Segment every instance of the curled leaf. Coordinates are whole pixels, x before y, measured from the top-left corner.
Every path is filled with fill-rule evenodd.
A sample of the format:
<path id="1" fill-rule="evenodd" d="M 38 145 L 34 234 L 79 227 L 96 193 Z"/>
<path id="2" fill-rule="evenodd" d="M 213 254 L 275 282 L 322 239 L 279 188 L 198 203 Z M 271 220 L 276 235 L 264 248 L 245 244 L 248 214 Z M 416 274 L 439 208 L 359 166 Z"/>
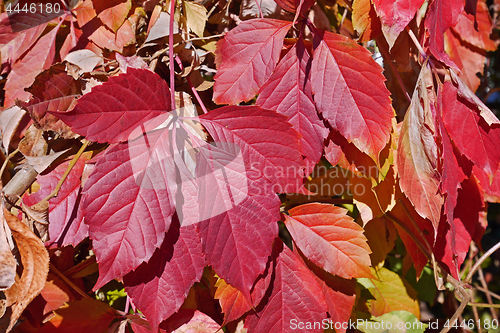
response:
<path id="1" fill-rule="evenodd" d="M 24 137 L 19 144 L 19 150 L 24 156 L 37 157 L 46 155 L 48 145 L 43 135 L 43 131 L 38 129 L 34 126 L 30 126 L 26 132 Z"/>
<path id="2" fill-rule="evenodd" d="M 4 148 L 7 153 L 9 152 L 9 147 L 11 139 L 20 123 L 26 112 L 17 106 L 13 106 L 5 110 L 0 113 L 0 127 L 2 135 L 2 143 Z"/>
<path id="3" fill-rule="evenodd" d="M 49 255 L 42 241 L 24 224 L 16 217 L 4 208 L 4 215 L 9 226 L 10 227 L 18 249 L 23 267 L 21 277 L 17 284 L 19 289 L 17 300 L 11 307 L 12 311 L 10 322 L 7 332 L 11 330 L 17 321 L 23 311 L 30 302 L 40 293 L 44 286 L 47 278 L 49 267 Z"/>
<path id="4" fill-rule="evenodd" d="M 2 218 L 0 222 L 0 290 L 5 290 L 11 287 L 15 283 L 16 271 L 16 261 L 12 253 L 9 243 L 8 238 L 11 235 L 8 235 L 5 228 L 8 228 L 3 218 Z M 2 313 L 5 309 L 2 311 L 2 306 L 0 303 L 0 313 Z"/>

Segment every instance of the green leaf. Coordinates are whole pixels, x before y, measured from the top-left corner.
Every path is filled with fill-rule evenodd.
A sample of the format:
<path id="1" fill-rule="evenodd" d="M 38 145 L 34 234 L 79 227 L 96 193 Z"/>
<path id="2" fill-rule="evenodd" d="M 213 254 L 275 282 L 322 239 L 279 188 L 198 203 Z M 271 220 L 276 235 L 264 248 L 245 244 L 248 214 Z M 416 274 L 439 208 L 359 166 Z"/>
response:
<path id="1" fill-rule="evenodd" d="M 106 298 L 108 301 L 110 306 L 113 306 L 114 302 L 123 297 L 126 297 L 127 295 L 124 289 L 124 288 L 121 289 L 111 290 L 106 293 Z"/>
<path id="2" fill-rule="evenodd" d="M 407 311 L 392 311 L 381 316 L 370 318 L 374 321 L 364 321 L 358 320 L 357 329 L 363 332 L 368 333 L 423 333 L 428 325 L 419 321 L 415 315 Z"/>
<path id="3" fill-rule="evenodd" d="M 397 274 L 385 268 L 381 268 L 380 270 L 376 271 L 372 269 L 374 274 L 378 280 L 365 278 L 357 279 L 357 282 L 367 289 L 373 297 L 373 299 L 366 299 L 366 303 L 368 307 L 370 314 L 377 317 L 393 311 L 408 311 L 418 317 L 420 316 L 419 304 L 417 298 L 417 293 L 408 283 Z"/>

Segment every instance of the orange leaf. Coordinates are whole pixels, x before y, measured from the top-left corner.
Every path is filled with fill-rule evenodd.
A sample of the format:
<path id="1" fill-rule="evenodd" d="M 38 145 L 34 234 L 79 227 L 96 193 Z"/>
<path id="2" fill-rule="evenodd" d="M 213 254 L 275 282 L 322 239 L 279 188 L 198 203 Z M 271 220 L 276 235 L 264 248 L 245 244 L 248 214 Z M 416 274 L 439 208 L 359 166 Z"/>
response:
<path id="1" fill-rule="evenodd" d="M 312 203 L 295 207 L 289 211 L 290 216 L 286 216 L 285 224 L 290 232 L 294 241 L 305 256 L 315 264 L 335 275 L 345 278 L 373 277 L 370 271 L 370 249 L 367 244 L 366 238 L 363 234 L 363 229 L 350 217 L 346 215 L 347 210 L 342 208 L 327 204 Z"/>

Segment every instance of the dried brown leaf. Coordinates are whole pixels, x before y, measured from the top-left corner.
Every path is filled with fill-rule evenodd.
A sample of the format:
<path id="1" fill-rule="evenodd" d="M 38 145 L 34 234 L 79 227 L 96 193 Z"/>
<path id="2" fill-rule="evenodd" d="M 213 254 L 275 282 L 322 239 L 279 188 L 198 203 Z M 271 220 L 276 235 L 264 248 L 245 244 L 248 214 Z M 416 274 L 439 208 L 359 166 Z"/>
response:
<path id="1" fill-rule="evenodd" d="M 24 224 L 15 216 L 4 209 L 4 215 L 7 222 L 12 231 L 21 259 L 23 270 L 21 277 L 18 283 L 19 290 L 17 300 L 12 306 L 12 314 L 10 318 L 10 322 L 7 333 L 12 329 L 23 311 L 30 302 L 40 293 L 44 286 L 47 278 L 49 267 L 49 255 L 42 241 Z"/>
<path id="2" fill-rule="evenodd" d="M 2 134 L 2 143 L 7 153 L 9 152 L 9 148 L 10 142 L 19 124 L 26 113 L 26 111 L 22 110 L 19 106 L 13 106 L 5 110 L 0 113 L 0 127 Z"/>
<path id="3" fill-rule="evenodd" d="M 8 289 L 15 283 L 16 269 L 16 261 L 12 253 L 11 248 L 9 245 L 8 237 L 10 237 L 5 228 L 9 228 L 4 221 L 3 216 L 0 220 L 0 290 L 4 290 Z M 1 305 L 0 306 L 0 312 L 2 312 Z"/>
<path id="4" fill-rule="evenodd" d="M 28 157 L 38 157 L 46 155 L 47 151 L 48 145 L 43 135 L 43 130 L 38 129 L 33 125 L 27 129 L 24 137 L 19 144 L 19 149 L 24 156 Z"/>
<path id="5" fill-rule="evenodd" d="M 52 152 L 51 154 L 42 156 L 34 157 L 26 156 L 26 158 L 29 164 L 39 173 L 43 172 L 46 169 L 58 158 L 69 150 L 70 149 L 68 149 L 58 152 Z"/>
<path id="6" fill-rule="evenodd" d="M 101 57 L 90 50 L 86 49 L 74 51 L 68 54 L 64 59 L 66 61 L 70 64 L 77 66 L 76 72 L 68 70 L 68 73 L 76 79 L 84 73 L 88 73 L 94 70 L 97 65 L 103 63 L 103 59 Z"/>
<path id="7" fill-rule="evenodd" d="M 2 291 L 0 291 L 0 318 L 2 318 L 3 317 L 5 313 L 7 308 L 6 301 L 6 297 L 4 292 Z"/>

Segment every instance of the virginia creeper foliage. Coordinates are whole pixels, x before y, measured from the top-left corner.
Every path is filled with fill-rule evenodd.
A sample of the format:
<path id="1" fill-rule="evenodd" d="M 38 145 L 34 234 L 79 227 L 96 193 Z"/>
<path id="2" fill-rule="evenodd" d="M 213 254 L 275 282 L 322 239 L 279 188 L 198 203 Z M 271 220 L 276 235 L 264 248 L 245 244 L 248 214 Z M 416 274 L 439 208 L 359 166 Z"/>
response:
<path id="1" fill-rule="evenodd" d="M 450 0 L 258 1 L 120 0 L 18 1 L 0 3 L 0 37 L 2 104 L 0 115 L 3 196 L 0 229 L 0 328 L 8 332 L 185 332 L 291 332 L 323 332 L 325 322 L 340 333 L 352 329 L 346 324 L 359 318 L 395 323 L 420 320 L 419 300 L 433 303 L 446 280 L 460 299 L 466 298 L 471 264 L 487 227 L 487 202 L 500 202 L 500 120 L 476 95 L 487 58 L 498 45 L 487 2 Z M 434 296 L 428 296 L 416 282 L 426 277 Z"/>

